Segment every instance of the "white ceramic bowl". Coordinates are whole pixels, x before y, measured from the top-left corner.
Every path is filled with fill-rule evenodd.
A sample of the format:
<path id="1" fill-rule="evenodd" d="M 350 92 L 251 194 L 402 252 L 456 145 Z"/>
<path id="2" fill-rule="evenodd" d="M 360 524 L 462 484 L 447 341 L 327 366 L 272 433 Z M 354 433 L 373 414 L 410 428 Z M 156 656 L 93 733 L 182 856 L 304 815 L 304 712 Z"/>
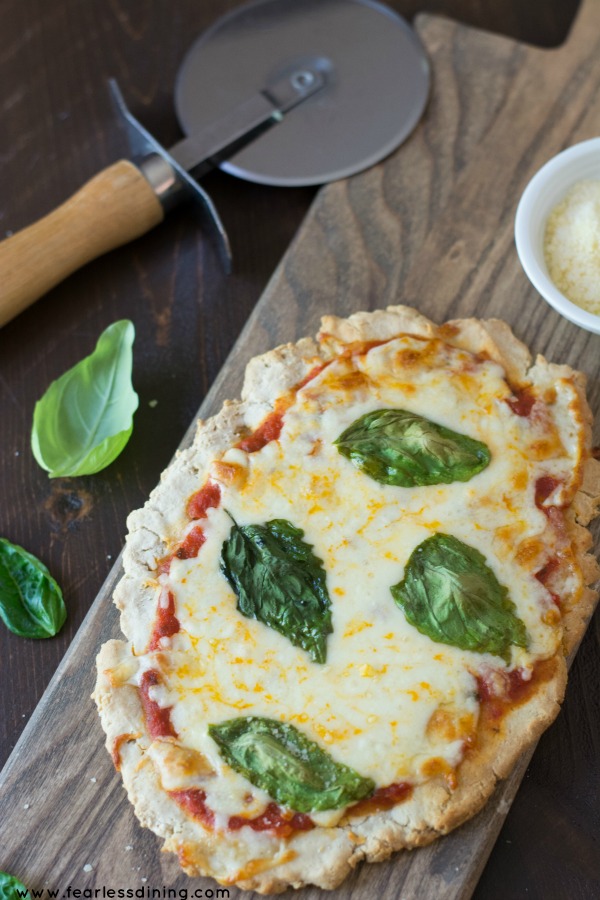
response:
<path id="1" fill-rule="evenodd" d="M 587 179 L 600 179 L 600 138 L 595 138 L 575 145 L 554 157 L 541 168 L 528 184 L 518 205 L 515 223 L 515 242 L 520 261 L 530 281 L 549 304 L 570 321 L 591 332 L 600 333 L 600 316 L 586 311 L 566 298 L 550 279 L 544 257 L 543 244 L 546 222 L 551 212 L 575 183 Z"/>

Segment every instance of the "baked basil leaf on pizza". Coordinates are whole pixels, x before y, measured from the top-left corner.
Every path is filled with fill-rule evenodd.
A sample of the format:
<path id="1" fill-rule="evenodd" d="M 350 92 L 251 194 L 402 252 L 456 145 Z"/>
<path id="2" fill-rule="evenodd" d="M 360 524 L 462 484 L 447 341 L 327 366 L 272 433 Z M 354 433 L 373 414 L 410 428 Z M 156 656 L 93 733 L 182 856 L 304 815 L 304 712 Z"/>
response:
<path id="1" fill-rule="evenodd" d="M 126 641 L 108 641 L 99 654 L 95 697 L 112 757 L 141 822 L 163 838 L 186 872 L 265 893 L 310 883 L 333 889 L 362 860 L 379 861 L 395 850 L 425 845 L 475 814 L 521 754 L 556 717 L 567 680 L 565 658 L 577 645 L 597 597 L 590 586 L 599 576 L 586 526 L 597 511 L 600 476 L 590 451 L 590 417 L 581 374 L 538 358 L 533 365 L 528 351 L 501 321 L 457 320 L 438 327 L 412 309 L 400 306 L 343 319 L 326 316 L 319 337 L 278 348 L 250 362 L 241 402 L 227 402 L 217 416 L 200 424 L 192 447 L 178 454 L 144 508 L 130 515 L 123 577 L 114 595 Z"/>
<path id="2" fill-rule="evenodd" d="M 229 536 L 224 542 L 221 555 L 221 570 L 238 598 L 237 610 L 245 616 L 257 619 L 288 637 L 292 644 L 302 647 L 315 662 L 326 662 L 326 636 L 332 631 L 330 601 L 326 586 L 326 573 L 320 560 L 315 557 L 309 545 L 302 541 L 303 532 L 285 520 L 275 520 L 261 524 L 240 527 L 234 520 Z"/>
<path id="3" fill-rule="evenodd" d="M 527 647 L 526 626 L 514 615 L 515 605 L 508 597 L 508 589 L 500 584 L 480 552 L 451 535 L 436 533 L 415 548 L 406 565 L 404 580 L 391 588 L 392 595 L 410 623 L 431 639 L 467 650 L 499 656 L 510 662 L 512 645 Z"/>
<path id="4" fill-rule="evenodd" d="M 484 444 L 430 421 L 415 413 L 400 409 L 384 409 L 368 413 L 351 425 L 335 442 L 340 452 L 353 461 L 356 466 L 380 483 L 408 487 L 468 480 L 488 465 L 490 457 L 489 450 Z"/>

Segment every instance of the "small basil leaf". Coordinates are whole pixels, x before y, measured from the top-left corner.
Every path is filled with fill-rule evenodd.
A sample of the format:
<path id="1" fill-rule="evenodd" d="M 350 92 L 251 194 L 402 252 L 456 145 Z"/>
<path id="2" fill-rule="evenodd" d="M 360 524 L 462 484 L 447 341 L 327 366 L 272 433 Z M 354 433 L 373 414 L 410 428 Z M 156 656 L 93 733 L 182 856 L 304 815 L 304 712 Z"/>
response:
<path id="1" fill-rule="evenodd" d="M 337 762 L 325 751 L 290 724 L 262 717 L 235 718 L 209 727 L 209 733 L 218 745 L 220 753 L 228 765 L 281 804 L 299 812 L 319 811 L 342 808 L 371 794 L 375 788 L 373 780 L 361 776 L 353 769 Z"/>
<path id="2" fill-rule="evenodd" d="M 0 537 L 0 618 L 10 631 L 20 636 L 30 638 L 47 638 L 56 635 L 66 620 L 66 609 L 60 588 L 47 569 L 36 557 L 5 539 Z"/>
<path id="3" fill-rule="evenodd" d="M 135 333 L 133 324 L 126 319 L 110 325 L 100 337 L 93 353 L 82 360 L 50 385 L 43 397 L 35 405 L 31 443 L 33 454 L 39 465 L 48 471 L 51 478 L 94 474 L 109 465 L 123 450 L 132 432 L 132 417 L 138 405 L 138 397 L 131 384 L 132 360 L 132 346 Z"/>
<path id="4" fill-rule="evenodd" d="M 26 887 L 15 877 L 5 872 L 0 871 L 0 900 L 30 900 L 30 896 Z"/>
<path id="5" fill-rule="evenodd" d="M 410 487 L 469 480 L 489 464 L 490 452 L 485 444 L 433 422 L 417 414 L 400 409 L 380 409 L 362 416 L 346 429 L 335 442 L 338 451 L 359 469 L 378 482 L 387 485 Z"/>
<path id="6" fill-rule="evenodd" d="M 409 623 L 433 640 L 467 650 L 500 656 L 509 661 L 511 643 L 521 647 L 527 647 L 527 635 L 525 625 L 515 614 L 515 606 L 509 598 L 507 588 L 499 583 L 495 575 L 480 552 L 451 535 L 438 533 L 424 541 L 413 551 L 406 566 L 403 580 L 390 589 L 396 603 L 403 611 Z"/>
<path id="7" fill-rule="evenodd" d="M 288 638 L 292 644 L 306 650 L 314 662 L 325 663 L 327 635 L 332 632 L 330 600 L 326 585 L 326 574 L 321 561 L 313 554 L 311 546 L 302 540 L 304 532 L 285 520 L 272 520 L 262 525 L 249 525 L 241 527 L 234 522 L 228 539 L 224 542 L 221 557 L 221 569 L 238 598 L 237 609 L 247 618 L 254 618 Z"/>

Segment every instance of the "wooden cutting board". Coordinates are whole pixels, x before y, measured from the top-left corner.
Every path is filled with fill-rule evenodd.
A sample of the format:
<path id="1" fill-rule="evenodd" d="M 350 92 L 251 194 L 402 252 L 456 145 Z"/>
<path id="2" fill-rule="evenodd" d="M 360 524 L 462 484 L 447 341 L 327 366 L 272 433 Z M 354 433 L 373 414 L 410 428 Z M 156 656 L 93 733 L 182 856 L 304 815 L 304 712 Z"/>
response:
<path id="1" fill-rule="evenodd" d="M 585 0 L 566 45 L 555 51 L 539 50 L 433 17 L 419 17 L 417 27 L 433 65 L 433 92 L 426 116 L 412 138 L 384 163 L 355 178 L 327 186 L 319 195 L 200 410 L 203 418 L 215 411 L 225 398 L 238 395 L 244 366 L 250 357 L 273 346 L 316 331 L 322 312 L 341 314 L 403 301 L 436 320 L 469 315 L 503 317 L 533 350 L 583 369 L 590 377 L 590 403 L 597 414 L 600 410 L 600 340 L 563 320 L 541 301 L 527 282 L 516 257 L 512 237 L 515 208 L 523 188 L 538 167 L 561 148 L 600 133 L 600 0 Z M 1 867 L 18 875 L 31 887 L 190 887 L 171 856 L 159 854 L 160 841 L 138 826 L 106 752 L 95 710 L 88 698 L 94 683 L 93 660 L 100 644 L 120 631 L 110 597 L 119 575 L 116 564 L 0 777 Z M 468 898 L 472 893 L 528 762 L 525 758 L 476 819 L 426 849 L 396 855 L 389 863 L 361 867 L 334 895 L 340 898 Z M 320 891 L 308 889 L 292 895 L 300 900 L 322 898 Z M 215 887 L 213 881 L 196 879 L 193 887 Z M 230 897 L 249 896 L 231 888 Z"/>

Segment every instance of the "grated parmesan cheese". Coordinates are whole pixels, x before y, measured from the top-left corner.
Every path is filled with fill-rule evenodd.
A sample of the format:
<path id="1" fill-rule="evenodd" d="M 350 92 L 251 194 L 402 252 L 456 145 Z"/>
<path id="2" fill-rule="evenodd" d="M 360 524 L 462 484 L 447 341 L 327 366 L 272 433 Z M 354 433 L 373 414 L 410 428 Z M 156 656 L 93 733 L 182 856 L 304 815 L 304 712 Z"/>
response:
<path id="1" fill-rule="evenodd" d="M 544 240 L 544 253 L 549 275 L 556 286 L 571 302 L 596 315 L 600 314 L 600 180 L 585 180 L 575 184 L 551 213 L 547 222 Z"/>

